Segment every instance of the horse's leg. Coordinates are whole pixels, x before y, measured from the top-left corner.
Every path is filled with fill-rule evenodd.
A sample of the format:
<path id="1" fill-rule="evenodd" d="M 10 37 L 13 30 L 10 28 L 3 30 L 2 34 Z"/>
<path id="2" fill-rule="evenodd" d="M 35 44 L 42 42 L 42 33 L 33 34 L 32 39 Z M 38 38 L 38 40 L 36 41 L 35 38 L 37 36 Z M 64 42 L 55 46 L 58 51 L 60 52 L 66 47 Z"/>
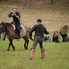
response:
<path id="1" fill-rule="evenodd" d="M 8 51 L 9 51 L 11 44 L 12 40 L 8 40 L 10 41 L 9 46 L 7 50 Z"/>
<path id="2" fill-rule="evenodd" d="M 12 41 L 14 40 L 8 40 L 10 41 L 9 46 L 7 50 L 8 51 L 9 51 L 11 44 L 14 51 L 15 50 L 15 46 L 14 48 Z"/>
<path id="3" fill-rule="evenodd" d="M 26 41 L 25 39 L 24 48 L 27 49 L 26 45 Z"/>
<path id="4" fill-rule="evenodd" d="M 28 47 L 29 39 L 27 37 L 23 37 L 24 41 L 25 39 L 24 47 L 27 51 Z"/>
<path id="5" fill-rule="evenodd" d="M 26 50 L 26 37 L 23 37 L 24 41 L 25 39 L 24 47 Z"/>
<path id="6" fill-rule="evenodd" d="M 14 51 L 15 49 L 15 48 L 13 44 L 13 42 L 11 42 L 11 44 Z"/>
<path id="7" fill-rule="evenodd" d="M 28 48 L 29 41 L 28 37 L 26 41 L 27 43 L 27 50 Z"/>

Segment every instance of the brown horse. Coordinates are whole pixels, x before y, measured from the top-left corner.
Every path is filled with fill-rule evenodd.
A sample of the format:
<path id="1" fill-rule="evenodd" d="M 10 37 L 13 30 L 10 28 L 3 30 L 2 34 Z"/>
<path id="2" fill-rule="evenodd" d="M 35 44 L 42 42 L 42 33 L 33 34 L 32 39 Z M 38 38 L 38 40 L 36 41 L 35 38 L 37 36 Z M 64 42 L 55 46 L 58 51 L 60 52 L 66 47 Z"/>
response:
<path id="1" fill-rule="evenodd" d="M 0 34 L 5 31 L 8 39 L 9 39 L 10 43 L 9 42 L 9 46 L 7 50 L 8 51 L 9 51 L 11 44 L 14 51 L 15 49 L 15 48 L 12 42 L 14 40 L 12 39 L 17 39 L 18 37 L 17 33 L 15 33 L 14 29 L 11 23 L 5 23 L 3 21 L 0 25 Z M 29 37 L 30 28 L 24 25 L 22 25 L 23 27 L 23 29 L 20 33 L 20 38 L 23 38 L 25 40 L 24 47 L 26 49 L 28 49 Z"/>

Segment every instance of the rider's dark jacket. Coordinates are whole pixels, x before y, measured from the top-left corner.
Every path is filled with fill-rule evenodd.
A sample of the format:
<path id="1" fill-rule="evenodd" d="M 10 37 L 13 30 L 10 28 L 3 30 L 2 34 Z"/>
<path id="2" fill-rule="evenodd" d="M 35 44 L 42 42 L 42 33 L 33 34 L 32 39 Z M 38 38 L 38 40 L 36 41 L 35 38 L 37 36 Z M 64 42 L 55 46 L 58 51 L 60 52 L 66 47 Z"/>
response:
<path id="1" fill-rule="evenodd" d="M 12 16 L 13 12 L 12 12 L 7 16 L 9 17 L 13 17 L 13 21 L 15 22 L 17 29 L 17 30 L 21 30 L 22 28 L 20 26 L 20 22 L 18 18 L 14 15 L 15 16 Z M 21 16 L 19 12 L 14 13 L 20 18 Z"/>

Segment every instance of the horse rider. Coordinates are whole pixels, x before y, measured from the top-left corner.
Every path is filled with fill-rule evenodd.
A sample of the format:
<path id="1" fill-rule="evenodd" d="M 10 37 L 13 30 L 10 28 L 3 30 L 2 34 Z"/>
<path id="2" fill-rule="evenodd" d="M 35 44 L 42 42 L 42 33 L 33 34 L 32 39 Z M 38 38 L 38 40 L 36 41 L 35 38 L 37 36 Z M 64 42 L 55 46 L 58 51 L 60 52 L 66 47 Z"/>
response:
<path id="1" fill-rule="evenodd" d="M 20 20 L 19 20 L 21 17 L 20 13 L 17 11 L 17 8 L 15 8 L 14 7 L 13 12 L 12 12 L 7 16 L 9 17 L 13 17 L 13 21 L 14 21 L 17 29 L 18 37 L 18 41 L 20 38 L 20 31 L 22 28 L 20 26 Z M 17 16 L 17 17 L 16 18 L 16 16 Z"/>
<path id="2" fill-rule="evenodd" d="M 31 39 L 32 37 L 32 32 L 35 31 L 35 40 L 32 41 L 34 41 L 33 45 L 31 49 L 31 52 L 29 60 L 33 60 L 35 51 L 35 49 L 38 43 L 40 44 L 41 53 L 42 55 L 41 59 L 44 59 L 45 55 L 44 52 L 45 50 L 43 46 L 43 42 L 44 32 L 45 34 L 49 34 L 49 33 L 43 25 L 41 19 L 39 19 L 38 18 L 37 23 L 38 24 L 34 25 L 29 34 Z"/>

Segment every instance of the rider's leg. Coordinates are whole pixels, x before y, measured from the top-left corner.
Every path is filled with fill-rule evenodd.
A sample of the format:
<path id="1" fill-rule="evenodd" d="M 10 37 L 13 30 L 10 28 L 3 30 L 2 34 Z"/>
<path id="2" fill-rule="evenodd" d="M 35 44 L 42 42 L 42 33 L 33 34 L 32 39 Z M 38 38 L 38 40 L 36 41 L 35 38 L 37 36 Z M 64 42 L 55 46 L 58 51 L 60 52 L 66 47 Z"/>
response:
<path id="1" fill-rule="evenodd" d="M 18 40 L 20 37 L 20 30 L 17 30 L 18 36 Z"/>

